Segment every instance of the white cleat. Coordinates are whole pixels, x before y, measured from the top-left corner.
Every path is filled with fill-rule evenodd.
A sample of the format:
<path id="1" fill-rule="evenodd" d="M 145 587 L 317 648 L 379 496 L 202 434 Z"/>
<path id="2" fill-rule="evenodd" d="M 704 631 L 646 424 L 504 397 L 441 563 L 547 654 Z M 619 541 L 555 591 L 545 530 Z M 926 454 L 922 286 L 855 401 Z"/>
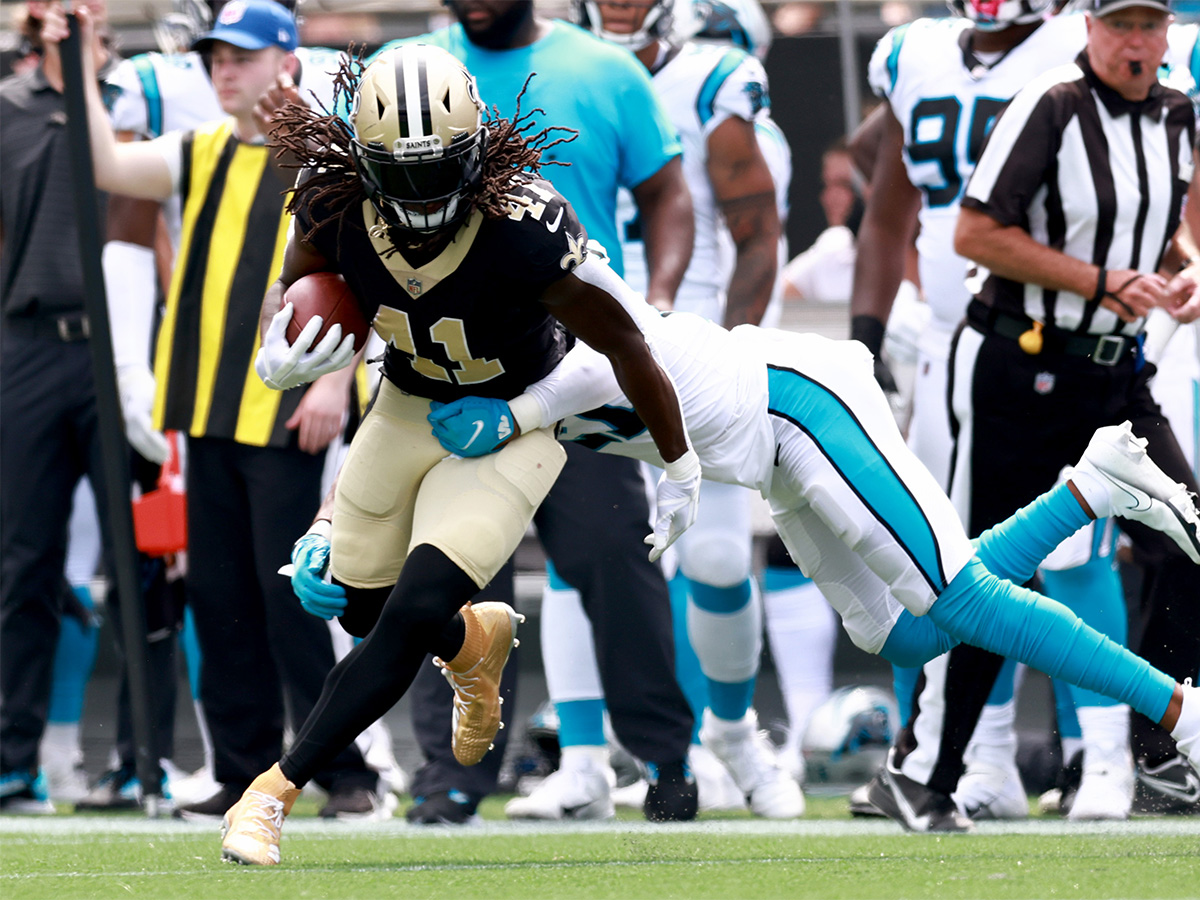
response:
<path id="1" fill-rule="evenodd" d="M 952 797 L 961 813 L 973 820 L 1011 820 L 1027 818 L 1029 813 L 1028 798 L 1014 762 L 1011 766 L 999 766 L 978 760 L 969 761 Z"/>
<path id="2" fill-rule="evenodd" d="M 614 818 L 615 810 L 611 794 L 614 777 L 606 765 L 602 767 L 586 760 L 579 760 L 567 767 L 561 768 L 543 780 L 529 796 L 513 798 L 505 806 L 505 814 L 512 819 L 561 820 L 597 820 Z"/>
<path id="3" fill-rule="evenodd" d="M 1171 732 L 1171 736 L 1175 739 L 1178 753 L 1187 759 L 1191 766 L 1200 774 L 1200 687 L 1193 686 L 1192 679 L 1188 678 L 1182 683 L 1183 701 L 1181 711 L 1175 727 Z"/>
<path id="4" fill-rule="evenodd" d="M 800 817 L 805 811 L 805 801 L 799 785 L 778 763 L 775 752 L 765 732 L 759 732 L 756 712 L 750 709 L 741 720 L 731 721 L 720 719 L 705 709 L 700 737 L 702 744 L 721 761 L 747 800 L 753 814 L 764 818 L 787 819 Z"/>
<path id="5" fill-rule="evenodd" d="M 1146 453 L 1147 440 L 1133 435 L 1130 421 L 1120 425 L 1102 427 L 1095 432 L 1076 469 L 1089 472 L 1110 488 L 1113 515 L 1144 524 L 1171 537 L 1194 563 L 1200 564 L 1200 516 L 1193 496 L 1183 484 L 1173 482 Z"/>
<path id="6" fill-rule="evenodd" d="M 742 791 L 734 781 L 728 769 L 710 750 L 702 745 L 690 745 L 688 753 L 688 763 L 697 784 L 698 796 L 698 807 L 700 811 L 716 811 L 747 810 L 746 799 Z"/>
<path id="7" fill-rule="evenodd" d="M 1081 782 L 1067 817 L 1070 821 L 1124 820 L 1129 818 L 1133 802 L 1135 783 L 1135 773 L 1132 755 L 1127 745 L 1103 747 L 1090 745 L 1085 748 Z"/>

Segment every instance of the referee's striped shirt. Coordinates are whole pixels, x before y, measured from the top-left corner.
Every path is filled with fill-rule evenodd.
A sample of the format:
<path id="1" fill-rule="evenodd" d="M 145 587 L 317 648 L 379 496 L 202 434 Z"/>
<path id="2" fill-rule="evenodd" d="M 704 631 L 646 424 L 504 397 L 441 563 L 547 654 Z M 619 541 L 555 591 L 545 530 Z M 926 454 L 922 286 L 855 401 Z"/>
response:
<path id="1" fill-rule="evenodd" d="M 1192 148 L 1195 128 L 1192 104 L 1184 94 L 1155 83 L 1147 100 L 1137 103 L 1126 100 L 1096 77 L 1083 51 L 1074 63 L 1049 71 L 1022 89 L 997 121 L 972 175 L 962 205 L 981 211 L 1006 226 L 1018 225 L 1040 243 L 1109 270 L 1128 269 L 1154 273 L 1179 222 L 1182 201 L 1192 176 Z M 979 295 L 982 301 L 1011 314 L 1025 316 L 1072 332 L 1137 334 L 1143 322 L 1125 323 L 1091 298 L 989 275 Z"/>
<path id="2" fill-rule="evenodd" d="M 200 127 L 184 136 L 182 143 L 183 230 L 155 355 L 156 395 L 154 414 L 156 428 L 178 429 L 194 437 L 228 438 L 253 446 L 290 447 L 298 434 L 284 427 L 306 390 L 300 387 L 283 393 L 268 389 L 255 372 L 254 361 L 259 345 L 259 317 L 264 292 L 280 271 L 290 218 L 284 211 L 283 184 L 270 167 L 267 146 L 244 143 L 233 134 L 231 118 Z"/>

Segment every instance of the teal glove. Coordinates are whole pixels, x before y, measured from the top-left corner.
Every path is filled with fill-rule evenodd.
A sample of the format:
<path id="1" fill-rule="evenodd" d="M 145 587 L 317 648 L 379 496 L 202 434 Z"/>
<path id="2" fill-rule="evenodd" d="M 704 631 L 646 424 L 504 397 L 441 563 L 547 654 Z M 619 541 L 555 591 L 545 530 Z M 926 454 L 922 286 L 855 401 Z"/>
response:
<path id="1" fill-rule="evenodd" d="M 347 597 L 344 587 L 330 582 L 328 574 L 328 560 L 330 549 L 330 539 L 323 534 L 309 531 L 295 543 L 292 552 L 293 571 L 291 578 L 293 589 L 303 608 L 312 615 L 328 620 L 341 615 L 347 606 Z"/>
<path id="2" fill-rule="evenodd" d="M 443 448 L 461 457 L 479 457 L 495 451 L 512 437 L 514 432 L 513 417 L 508 403 L 499 399 L 479 397 L 466 397 L 447 403 L 431 402 L 431 412 L 427 418 L 431 425 L 433 433 Z"/>

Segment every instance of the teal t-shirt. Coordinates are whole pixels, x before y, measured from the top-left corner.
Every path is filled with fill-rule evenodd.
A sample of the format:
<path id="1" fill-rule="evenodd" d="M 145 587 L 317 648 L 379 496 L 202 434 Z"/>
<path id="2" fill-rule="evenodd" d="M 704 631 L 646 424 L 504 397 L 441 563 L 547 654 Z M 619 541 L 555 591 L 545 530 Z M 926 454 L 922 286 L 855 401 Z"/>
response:
<path id="1" fill-rule="evenodd" d="M 546 166 L 541 172 L 571 203 L 590 238 L 599 241 L 610 254 L 610 263 L 619 273 L 623 270 L 616 221 L 616 187 L 632 188 L 649 178 L 682 151 L 677 134 L 657 100 L 646 68 L 628 51 L 607 43 L 569 23 L 554 20 L 551 32 L 528 47 L 497 51 L 472 45 L 459 24 L 429 34 L 384 45 L 379 53 L 406 42 L 422 42 L 442 47 L 464 62 L 477 81 L 482 100 L 509 119 L 515 114 L 517 97 L 530 73 L 535 73 L 521 102 L 523 114 L 540 107 L 545 113 L 534 115 L 532 133 L 552 124 L 578 130 L 577 139 L 551 148 L 543 158 L 571 163 L 567 166 Z"/>

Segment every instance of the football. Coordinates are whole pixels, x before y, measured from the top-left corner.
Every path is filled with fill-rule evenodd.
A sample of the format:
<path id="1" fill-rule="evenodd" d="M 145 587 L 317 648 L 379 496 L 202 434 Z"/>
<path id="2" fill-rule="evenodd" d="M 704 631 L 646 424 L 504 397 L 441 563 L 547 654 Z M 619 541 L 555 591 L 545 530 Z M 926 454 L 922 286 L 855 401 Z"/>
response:
<path id="1" fill-rule="evenodd" d="M 314 345 L 322 339 L 334 323 L 341 324 L 343 339 L 346 334 L 354 334 L 354 347 L 356 351 L 362 349 L 371 327 L 364 315 L 358 300 L 340 275 L 330 272 L 319 272 L 300 277 L 286 291 L 282 300 L 293 304 L 294 312 L 285 334 L 288 343 L 292 345 L 313 315 L 322 316 L 323 324 L 314 341 Z"/>

